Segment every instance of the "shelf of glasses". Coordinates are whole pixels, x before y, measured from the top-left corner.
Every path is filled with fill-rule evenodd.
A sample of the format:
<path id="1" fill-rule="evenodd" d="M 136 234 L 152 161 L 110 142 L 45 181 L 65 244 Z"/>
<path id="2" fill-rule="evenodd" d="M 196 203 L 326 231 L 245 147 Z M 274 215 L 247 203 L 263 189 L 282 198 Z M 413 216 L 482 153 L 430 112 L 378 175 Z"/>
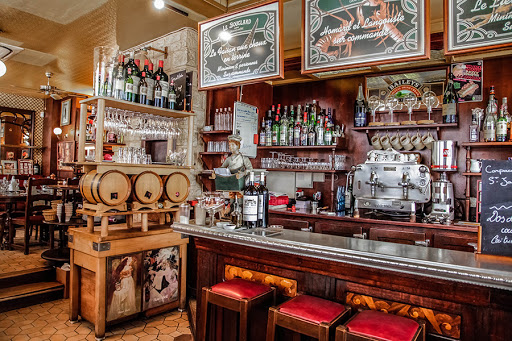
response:
<path id="1" fill-rule="evenodd" d="M 362 131 L 366 132 L 369 130 L 382 130 L 405 129 L 418 129 L 433 128 L 454 127 L 458 127 L 458 123 L 440 123 L 438 124 L 427 124 L 405 125 L 390 125 L 374 126 L 356 127 L 352 127 L 351 130 L 356 131 Z"/>
<path id="2" fill-rule="evenodd" d="M 289 169 L 273 168 L 269 168 L 265 170 L 268 171 L 287 172 L 300 172 L 319 173 L 329 173 L 331 174 L 348 172 L 348 170 L 327 170 L 307 169 Z"/>
<path id="3" fill-rule="evenodd" d="M 463 142 L 460 146 L 467 147 L 508 147 L 512 146 L 512 142 Z"/>
<path id="4" fill-rule="evenodd" d="M 257 146 L 258 149 L 265 150 L 329 150 L 342 149 L 345 147 L 338 145 L 325 145 L 321 146 Z"/>
<path id="5" fill-rule="evenodd" d="M 123 100 L 115 99 L 111 97 L 96 96 L 80 101 L 81 104 L 91 104 L 95 103 L 99 100 L 104 100 L 106 107 L 113 107 L 136 112 L 147 113 L 167 117 L 180 118 L 184 118 L 196 116 L 195 113 L 191 112 L 181 111 L 156 107 L 148 105 L 131 102 Z"/>
<path id="6" fill-rule="evenodd" d="M 122 146 L 126 146 L 126 144 L 122 143 L 108 143 L 104 142 L 103 145 L 105 147 Z M 86 141 L 85 145 L 95 145 L 96 141 Z"/>
<path id="7" fill-rule="evenodd" d="M 232 133 L 232 131 L 230 130 L 216 130 L 212 131 L 204 131 L 200 132 L 200 134 L 207 135 L 213 134 L 222 135 L 222 134 L 227 135 Z"/>

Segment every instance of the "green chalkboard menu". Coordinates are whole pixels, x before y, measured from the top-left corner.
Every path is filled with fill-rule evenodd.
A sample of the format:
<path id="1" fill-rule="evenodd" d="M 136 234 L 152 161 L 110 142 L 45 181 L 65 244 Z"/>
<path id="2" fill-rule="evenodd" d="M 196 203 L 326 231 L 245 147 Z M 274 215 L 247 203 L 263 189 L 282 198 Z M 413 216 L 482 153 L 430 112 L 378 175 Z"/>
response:
<path id="1" fill-rule="evenodd" d="M 259 81 L 280 78 L 284 75 L 282 30 L 282 2 L 274 0 L 199 23 L 199 89 L 205 89 L 252 83 Z"/>
<path id="2" fill-rule="evenodd" d="M 429 0 L 303 0 L 303 40 L 302 73 L 308 73 L 388 63 L 398 61 L 407 61 L 421 59 L 428 59 L 430 55 L 430 30 L 428 13 L 429 9 Z"/>
<path id="3" fill-rule="evenodd" d="M 512 161 L 492 160 L 483 160 L 482 165 L 482 190 L 481 223 L 480 249 L 482 253 L 495 255 L 512 256 Z"/>
<path id="4" fill-rule="evenodd" d="M 445 54 L 452 54 L 483 50 L 488 50 L 494 48 L 499 48 L 512 45 L 512 1 L 508 0 L 445 0 L 445 8 L 444 17 L 448 19 L 445 22 L 444 38 L 445 44 Z"/>

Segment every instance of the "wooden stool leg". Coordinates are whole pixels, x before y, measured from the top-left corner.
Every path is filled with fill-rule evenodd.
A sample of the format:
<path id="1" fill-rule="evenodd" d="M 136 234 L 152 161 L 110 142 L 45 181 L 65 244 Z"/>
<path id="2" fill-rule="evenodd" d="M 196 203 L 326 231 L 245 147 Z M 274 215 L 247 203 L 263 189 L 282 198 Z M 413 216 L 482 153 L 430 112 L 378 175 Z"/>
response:
<path id="1" fill-rule="evenodd" d="M 274 341 L 275 335 L 276 320 L 277 316 L 276 312 L 276 308 L 270 306 L 268 314 L 267 330 L 266 341 Z"/>
<path id="2" fill-rule="evenodd" d="M 336 328 L 336 330 L 335 341 L 346 341 L 346 327 L 343 325 L 341 325 Z"/>
<path id="3" fill-rule="evenodd" d="M 209 303 L 208 300 L 208 293 L 207 289 L 203 288 L 202 291 L 202 298 L 200 310 L 200 315 L 199 317 L 200 319 L 197 331 L 197 340 L 206 340 L 207 335 L 206 328 L 207 330 L 208 308 Z"/>
<path id="4" fill-rule="evenodd" d="M 319 327 L 319 333 L 318 337 L 319 341 L 329 341 L 329 332 L 330 330 L 328 325 L 324 323 L 321 323 Z"/>
<path id="5" fill-rule="evenodd" d="M 30 236 L 29 232 L 31 227 L 32 226 L 26 225 L 25 228 L 24 245 L 24 254 L 27 255 L 29 254 L 29 250 Z"/>
<path id="6" fill-rule="evenodd" d="M 101 217 L 101 231 L 100 236 L 103 237 L 107 237 L 108 235 L 108 216 L 105 216 Z"/>
<path id="7" fill-rule="evenodd" d="M 247 341 L 247 335 L 248 331 L 247 327 L 248 323 L 248 314 L 249 306 L 247 300 L 242 300 L 241 303 L 240 315 L 239 336 L 239 340 L 242 341 Z"/>

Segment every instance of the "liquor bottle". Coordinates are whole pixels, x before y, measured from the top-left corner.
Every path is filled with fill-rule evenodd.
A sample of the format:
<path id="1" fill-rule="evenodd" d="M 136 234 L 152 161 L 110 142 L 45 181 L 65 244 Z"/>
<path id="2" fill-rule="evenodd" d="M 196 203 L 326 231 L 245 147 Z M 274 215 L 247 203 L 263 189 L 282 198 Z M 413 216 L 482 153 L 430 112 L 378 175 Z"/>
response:
<path id="1" fill-rule="evenodd" d="M 332 132 L 330 127 L 327 127 L 325 132 L 324 139 L 324 144 L 327 145 L 332 145 Z"/>
<path id="2" fill-rule="evenodd" d="M 174 82 L 172 79 L 169 86 L 169 95 L 168 99 L 169 105 L 169 109 L 175 110 L 177 109 L 176 105 L 177 105 L 176 101 L 177 95 L 176 86 L 175 88 Z"/>
<path id="3" fill-rule="evenodd" d="M 502 109 L 504 113 L 504 117 L 506 118 L 507 122 L 507 136 L 506 141 L 510 140 L 510 136 L 511 132 L 510 133 L 511 128 L 512 118 L 509 113 L 508 110 L 508 102 L 507 97 L 503 97 L 502 102 Z"/>
<path id="4" fill-rule="evenodd" d="M 35 162 L 33 169 L 34 171 L 34 175 L 40 175 L 41 173 L 41 168 L 38 162 L 36 160 L 36 164 Z"/>
<path id="5" fill-rule="evenodd" d="M 442 113 L 443 123 L 458 123 L 457 111 L 458 95 L 455 91 L 453 83 L 453 74 L 450 72 L 447 87 L 444 94 L 443 99 Z"/>
<path id="6" fill-rule="evenodd" d="M 294 108 L 292 104 L 290 107 L 290 113 L 288 123 L 288 141 L 287 145 L 289 146 L 293 146 L 294 144 Z"/>
<path id="7" fill-rule="evenodd" d="M 232 107 L 228 107 L 227 120 L 227 125 L 226 130 L 233 130 L 233 114 L 231 108 Z"/>
<path id="8" fill-rule="evenodd" d="M 500 110 L 500 115 L 497 121 L 496 126 L 496 141 L 499 142 L 506 142 L 508 137 L 507 130 L 507 123 L 508 125 L 507 119 L 505 116 L 506 107 L 507 103 L 506 97 L 504 97 L 503 100 L 502 106 Z"/>
<path id="9" fill-rule="evenodd" d="M 357 97 L 355 101 L 354 112 L 354 127 L 363 127 L 367 125 L 367 111 L 366 109 L 367 105 L 364 97 L 362 84 L 360 83 Z"/>
<path id="10" fill-rule="evenodd" d="M 301 105 L 298 105 L 297 110 L 297 114 L 293 131 L 293 138 L 294 136 L 293 145 L 296 146 L 300 146 L 301 125 Z"/>
<path id="11" fill-rule="evenodd" d="M 310 124 L 314 126 L 317 124 L 317 118 L 318 114 L 319 114 L 316 100 L 313 100 L 313 104 L 310 107 Z"/>
<path id="12" fill-rule="evenodd" d="M 488 105 L 486 109 L 486 115 L 483 126 L 483 133 L 485 142 L 496 142 L 496 124 L 497 104 L 495 99 L 495 95 L 494 86 L 490 86 L 490 92 Z"/>
<path id="13" fill-rule="evenodd" d="M 124 91 L 125 97 L 124 99 L 128 101 L 133 101 L 135 96 L 134 91 L 134 80 L 132 77 L 132 69 L 128 66 L 124 82 Z"/>
<path id="14" fill-rule="evenodd" d="M 316 146 L 316 137 L 315 130 L 313 125 L 309 125 L 308 130 L 307 137 L 308 135 L 308 145 L 311 146 Z"/>
<path id="15" fill-rule="evenodd" d="M 259 145 L 262 146 L 266 146 L 266 126 L 264 118 L 263 120 L 262 118 L 261 125 L 259 136 Z"/>
<path id="16" fill-rule="evenodd" d="M 163 99 L 162 92 L 162 88 L 160 82 L 160 75 L 157 75 L 155 78 L 154 97 L 154 106 L 159 107 L 163 107 L 162 101 Z"/>
<path id="17" fill-rule="evenodd" d="M 257 226 L 258 210 L 258 191 L 254 185 L 254 172 L 250 172 L 249 181 L 249 185 L 245 189 L 243 195 L 243 217 L 244 225 L 249 228 L 253 228 Z"/>
<path id="18" fill-rule="evenodd" d="M 114 71 L 113 80 L 114 87 L 113 94 L 114 98 L 117 99 L 124 99 L 124 72 L 123 74 L 124 66 L 124 57 L 123 55 L 119 55 L 118 60 L 118 64 Z"/>
<path id="19" fill-rule="evenodd" d="M 267 116 L 265 123 L 265 130 L 266 142 L 266 146 L 272 146 L 272 111 L 268 109 Z"/>
<path id="20" fill-rule="evenodd" d="M 288 126 L 289 128 L 287 113 L 287 106 L 285 106 L 284 109 L 283 115 L 280 121 L 280 134 L 279 145 L 282 146 L 287 146 L 288 140 Z"/>
<path id="21" fill-rule="evenodd" d="M 324 131 L 325 133 L 324 127 L 321 123 L 321 122 L 320 118 L 317 123 L 316 130 L 316 141 L 317 145 L 324 145 Z"/>
<path id="22" fill-rule="evenodd" d="M 276 113 L 275 118 L 272 124 L 272 145 L 275 146 L 279 146 L 280 144 L 280 117 L 279 106 L 278 109 Z"/>
<path id="23" fill-rule="evenodd" d="M 308 144 L 308 106 L 306 103 L 306 109 L 304 110 L 303 117 L 302 126 L 301 124 L 300 144 L 302 146 L 307 146 Z"/>
<path id="24" fill-rule="evenodd" d="M 262 227 L 264 228 L 268 227 L 269 215 L 269 192 L 265 184 L 265 173 L 261 172 L 260 178 L 260 182 L 258 188 L 258 227 Z"/>
<path id="25" fill-rule="evenodd" d="M 147 91 L 146 102 L 143 104 L 150 105 L 154 105 L 154 95 L 155 79 L 153 79 L 153 64 L 148 62 L 150 61 L 146 59 L 145 62 L 144 68 L 146 84 L 147 84 Z"/>
<path id="26" fill-rule="evenodd" d="M 147 101 L 148 90 L 149 90 L 146 79 L 146 72 L 144 71 L 142 71 L 140 80 L 139 85 L 139 103 L 144 104 L 146 104 L 148 100 Z"/>
<path id="27" fill-rule="evenodd" d="M 159 64 L 158 69 L 154 74 L 153 76 L 155 80 L 158 75 L 160 78 L 161 95 L 162 99 L 163 100 L 159 101 L 159 105 L 155 105 L 163 108 L 167 108 L 168 106 L 168 97 L 169 87 L 168 78 L 167 74 L 163 71 L 163 60 L 159 60 Z"/>

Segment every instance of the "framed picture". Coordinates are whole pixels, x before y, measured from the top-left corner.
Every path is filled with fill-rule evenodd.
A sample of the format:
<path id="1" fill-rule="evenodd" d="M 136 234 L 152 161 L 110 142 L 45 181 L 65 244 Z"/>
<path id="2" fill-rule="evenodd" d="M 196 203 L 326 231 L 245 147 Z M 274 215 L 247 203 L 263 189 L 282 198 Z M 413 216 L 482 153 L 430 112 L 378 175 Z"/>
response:
<path id="1" fill-rule="evenodd" d="M 144 251 L 144 268 L 143 297 L 143 310 L 146 310 L 179 300 L 179 275 L 180 269 L 179 246 L 175 246 L 156 250 Z"/>
<path id="2" fill-rule="evenodd" d="M 106 313 L 107 321 L 112 321 L 141 312 L 141 285 L 142 253 L 135 253 L 119 256 L 107 257 L 107 292 Z"/>
<path id="3" fill-rule="evenodd" d="M 63 101 L 61 104 L 61 126 L 63 126 L 71 124 L 71 119 L 70 115 L 71 111 L 71 99 L 70 99 Z"/>
<path id="4" fill-rule="evenodd" d="M 18 175 L 33 175 L 33 160 L 21 159 L 19 159 L 18 162 Z"/>
<path id="5" fill-rule="evenodd" d="M 75 141 L 62 141 L 57 143 L 57 164 L 58 170 L 65 171 L 73 171 L 73 167 L 69 166 L 64 166 L 63 163 L 73 162 L 75 155 Z"/>
<path id="6" fill-rule="evenodd" d="M 13 160 L 1 160 L 2 172 L 4 174 L 8 174 L 17 175 L 17 161 Z"/>

